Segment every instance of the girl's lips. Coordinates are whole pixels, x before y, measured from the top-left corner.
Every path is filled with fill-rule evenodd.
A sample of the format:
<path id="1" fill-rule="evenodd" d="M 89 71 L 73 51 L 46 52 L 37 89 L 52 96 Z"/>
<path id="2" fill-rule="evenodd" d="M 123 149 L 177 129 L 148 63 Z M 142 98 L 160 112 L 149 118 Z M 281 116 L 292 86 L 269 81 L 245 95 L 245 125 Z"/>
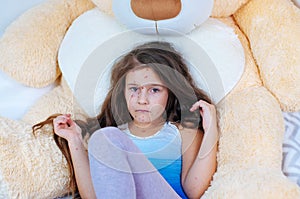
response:
<path id="1" fill-rule="evenodd" d="M 137 110 L 134 112 L 149 112 L 151 111 L 145 110 Z"/>

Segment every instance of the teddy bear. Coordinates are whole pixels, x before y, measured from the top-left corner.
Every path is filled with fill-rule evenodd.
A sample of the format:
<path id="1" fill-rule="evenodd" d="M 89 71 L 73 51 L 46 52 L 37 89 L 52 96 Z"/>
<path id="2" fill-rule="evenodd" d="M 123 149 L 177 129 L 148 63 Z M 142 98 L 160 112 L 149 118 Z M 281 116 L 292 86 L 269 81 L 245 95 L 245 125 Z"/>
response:
<path id="1" fill-rule="evenodd" d="M 282 142 L 284 130 L 282 111 L 300 111 L 300 101 L 299 79 L 300 75 L 300 40 L 299 33 L 300 11 L 291 1 L 281 0 L 215 0 L 210 17 L 219 21 L 235 33 L 241 44 L 241 48 L 233 48 L 243 53 L 243 65 L 242 72 L 229 77 L 236 77 L 236 83 L 219 99 L 217 104 L 220 133 L 218 145 L 218 167 L 209 187 L 202 198 L 300 198 L 300 188 L 284 176 L 281 169 L 282 157 Z M 105 16 L 114 18 L 113 7 L 113 2 L 108 0 L 95 0 L 91 2 L 87 0 L 50 0 L 28 11 L 14 22 L 6 31 L 0 41 L 1 69 L 19 82 L 32 87 L 44 87 L 58 80 L 58 85 L 50 92 L 44 96 L 26 113 L 22 119 L 17 121 L 2 117 L 0 119 L 0 143 L 1 149 L 0 160 L 0 198 L 53 198 L 61 196 L 68 192 L 68 172 L 65 160 L 56 145 L 50 132 L 52 127 L 47 127 L 34 136 L 31 130 L 32 125 L 43 120 L 53 113 L 73 113 L 76 119 L 83 119 L 91 114 L 80 99 L 72 96 L 77 95 L 72 79 L 68 79 L 68 73 L 64 61 L 72 61 L 72 57 L 68 47 L 62 49 L 62 40 L 66 38 L 72 23 L 76 25 L 76 20 L 88 11 L 96 9 Z M 107 35 L 112 26 L 104 26 L 98 27 Z M 221 27 L 218 32 L 229 30 Z M 81 19 L 80 23 L 89 23 Z"/>

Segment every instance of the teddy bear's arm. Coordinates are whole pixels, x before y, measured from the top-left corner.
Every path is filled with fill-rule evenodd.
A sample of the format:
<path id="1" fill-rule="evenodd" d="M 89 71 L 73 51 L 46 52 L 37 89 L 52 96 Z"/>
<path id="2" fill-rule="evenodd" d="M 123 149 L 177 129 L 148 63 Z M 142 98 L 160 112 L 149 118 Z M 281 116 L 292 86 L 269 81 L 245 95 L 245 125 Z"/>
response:
<path id="1" fill-rule="evenodd" d="M 235 87 L 221 102 L 217 104 L 218 112 L 220 133 L 218 159 L 218 167 L 210 186 L 202 198 L 228 198 L 232 199 L 247 198 L 299 198 L 300 191 L 297 185 L 289 181 L 283 174 L 281 170 L 282 156 L 282 144 L 284 129 L 284 123 L 279 104 L 273 95 L 263 86 L 259 76 L 259 72 L 252 55 L 248 40 L 231 18 L 221 20 L 234 29 L 240 40 L 244 48 L 245 56 L 245 70 L 239 82 Z"/>
<path id="2" fill-rule="evenodd" d="M 281 0 L 252 0 L 234 14 L 234 17 L 239 26 L 248 37 L 252 52 L 259 69 L 261 78 L 265 87 L 275 96 L 280 103 L 283 111 L 300 111 L 300 56 L 300 9 L 295 6 L 291 1 Z"/>
<path id="3" fill-rule="evenodd" d="M 7 28 L 0 41 L 0 68 L 5 72 L 18 81 L 26 85 L 34 87 L 43 87 L 54 82 L 56 78 L 60 75 L 60 71 L 57 65 L 57 53 L 61 42 L 68 28 L 76 17 L 85 11 L 94 7 L 94 4 L 88 0 L 51 0 L 37 6 L 29 10 L 22 15 Z"/>

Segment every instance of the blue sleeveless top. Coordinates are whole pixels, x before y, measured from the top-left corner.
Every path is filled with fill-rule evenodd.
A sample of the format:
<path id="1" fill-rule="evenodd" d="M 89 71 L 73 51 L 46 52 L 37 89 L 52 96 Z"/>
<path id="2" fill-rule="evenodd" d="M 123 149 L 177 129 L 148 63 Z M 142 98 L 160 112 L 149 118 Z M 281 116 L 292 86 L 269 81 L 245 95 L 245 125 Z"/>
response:
<path id="1" fill-rule="evenodd" d="M 177 193 L 182 198 L 187 198 L 183 190 L 181 183 L 181 170 L 182 166 L 181 149 L 182 142 L 180 133 L 176 126 L 168 122 L 164 124 L 164 125 L 160 131 L 151 136 L 147 137 L 139 137 L 134 135 L 130 133 L 127 123 L 119 127 L 122 131 L 126 133 L 128 136 L 138 147 L 146 156 L 149 160 L 165 179 Z"/>

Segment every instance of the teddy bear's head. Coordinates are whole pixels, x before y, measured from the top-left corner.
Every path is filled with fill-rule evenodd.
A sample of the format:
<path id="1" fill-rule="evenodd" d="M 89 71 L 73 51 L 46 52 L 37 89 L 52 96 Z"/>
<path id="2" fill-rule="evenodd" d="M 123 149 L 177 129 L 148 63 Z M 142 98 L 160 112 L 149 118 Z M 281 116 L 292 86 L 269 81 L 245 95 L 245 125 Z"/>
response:
<path id="1" fill-rule="evenodd" d="M 144 42 L 154 40 L 161 40 L 171 42 L 175 47 L 181 53 L 188 64 L 193 75 L 199 86 L 209 93 L 214 102 L 217 103 L 227 95 L 237 83 L 244 71 L 245 60 L 244 57 L 244 51 L 240 42 L 233 30 L 222 22 L 214 19 L 209 19 L 209 13 L 202 13 L 201 19 L 196 26 L 195 16 L 189 13 L 192 7 L 202 4 L 198 0 L 196 5 L 189 3 L 188 5 L 182 4 L 180 15 L 157 22 L 155 20 L 145 19 L 136 16 L 130 8 L 125 8 L 124 5 L 130 5 L 130 1 L 123 1 L 119 4 L 115 3 L 112 8 L 115 16 L 111 16 L 99 11 L 99 9 L 95 8 L 83 14 L 76 19 L 70 27 L 61 44 L 58 55 L 58 60 L 63 76 L 79 102 L 91 117 L 97 115 L 109 87 L 109 76 L 111 67 L 114 61 L 134 47 Z M 212 2 L 203 4 L 210 12 L 212 8 Z M 183 25 L 179 27 L 175 25 L 180 22 L 183 17 Z M 192 23 L 184 23 L 186 21 L 192 21 Z M 130 23 L 132 18 L 135 23 Z M 80 52 L 76 49 L 81 48 Z M 87 87 L 92 89 L 86 90 Z M 87 38 L 84 40 L 79 38 Z M 89 80 L 85 79 L 89 76 Z"/>

